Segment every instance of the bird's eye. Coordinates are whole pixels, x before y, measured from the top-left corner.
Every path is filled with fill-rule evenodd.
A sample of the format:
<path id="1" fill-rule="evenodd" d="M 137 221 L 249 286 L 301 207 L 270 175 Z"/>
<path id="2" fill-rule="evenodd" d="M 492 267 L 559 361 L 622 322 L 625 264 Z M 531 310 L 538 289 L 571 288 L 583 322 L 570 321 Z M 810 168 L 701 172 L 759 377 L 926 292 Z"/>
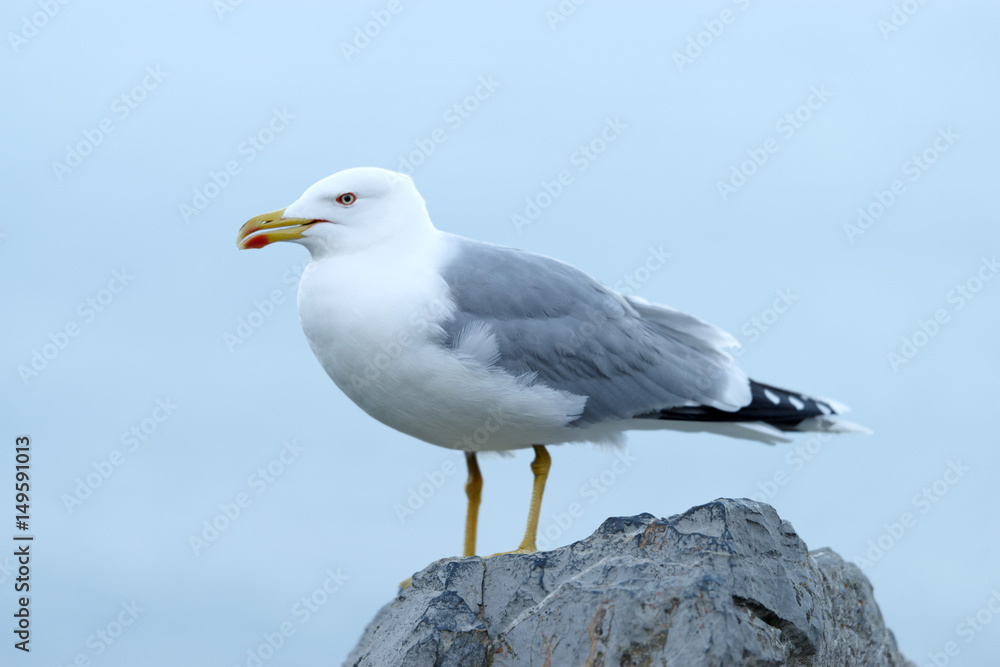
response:
<path id="1" fill-rule="evenodd" d="M 343 205 L 348 206 L 352 205 L 356 200 L 355 194 L 351 193 L 344 193 L 337 197 L 336 200 L 339 203 Z"/>

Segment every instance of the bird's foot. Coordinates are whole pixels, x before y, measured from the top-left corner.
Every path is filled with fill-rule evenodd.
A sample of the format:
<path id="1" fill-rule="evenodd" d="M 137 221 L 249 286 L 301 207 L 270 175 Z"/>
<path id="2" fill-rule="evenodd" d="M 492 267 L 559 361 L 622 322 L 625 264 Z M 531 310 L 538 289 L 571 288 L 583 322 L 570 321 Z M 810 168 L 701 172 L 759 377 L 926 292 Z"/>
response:
<path id="1" fill-rule="evenodd" d="M 490 558 L 501 555 L 516 554 L 524 554 L 531 553 L 537 551 L 536 545 L 523 545 L 523 544 L 516 549 L 511 551 L 494 553 L 486 558 Z"/>

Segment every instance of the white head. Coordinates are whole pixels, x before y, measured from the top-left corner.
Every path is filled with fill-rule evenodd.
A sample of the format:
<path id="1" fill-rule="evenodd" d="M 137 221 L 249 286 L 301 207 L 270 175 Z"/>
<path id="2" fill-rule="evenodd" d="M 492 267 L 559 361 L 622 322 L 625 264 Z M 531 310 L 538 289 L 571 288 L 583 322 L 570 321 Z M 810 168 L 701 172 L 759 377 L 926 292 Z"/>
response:
<path id="1" fill-rule="evenodd" d="M 407 244 L 434 229 L 426 210 L 425 204 L 409 176 L 378 168 L 364 167 L 345 170 L 334 174 L 309 187 L 300 198 L 286 208 L 252 218 L 239 230 L 238 248 L 260 248 L 277 241 L 292 241 L 305 245 L 315 260 L 330 255 L 346 254 L 389 243 Z"/>

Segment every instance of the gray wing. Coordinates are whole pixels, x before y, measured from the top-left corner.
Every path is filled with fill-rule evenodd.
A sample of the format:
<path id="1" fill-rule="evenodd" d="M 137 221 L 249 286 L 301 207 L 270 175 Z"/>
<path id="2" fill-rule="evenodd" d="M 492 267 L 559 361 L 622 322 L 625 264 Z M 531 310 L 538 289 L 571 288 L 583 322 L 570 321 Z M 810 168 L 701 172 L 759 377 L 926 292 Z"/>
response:
<path id="1" fill-rule="evenodd" d="M 528 375 L 552 388 L 587 397 L 585 408 L 574 424 L 585 425 L 607 420 L 649 416 L 672 407 L 705 405 L 729 412 L 737 410 L 750 402 L 749 381 L 724 348 L 736 344 L 730 335 L 689 315 L 618 294 L 568 264 L 530 253 L 455 237 L 459 250 L 441 270 L 457 307 L 453 318 L 442 324 L 445 345 L 455 347 L 466 331 L 482 329 L 495 336 L 500 354 L 494 365 L 516 376 Z"/>

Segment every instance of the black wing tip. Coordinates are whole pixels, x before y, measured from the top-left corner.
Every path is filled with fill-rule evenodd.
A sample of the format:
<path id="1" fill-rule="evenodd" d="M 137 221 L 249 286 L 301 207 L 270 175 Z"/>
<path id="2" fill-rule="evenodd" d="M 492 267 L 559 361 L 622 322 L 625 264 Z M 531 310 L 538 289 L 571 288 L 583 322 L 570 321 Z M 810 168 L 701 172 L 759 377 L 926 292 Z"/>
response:
<path id="1" fill-rule="evenodd" d="M 763 422 L 782 431 L 796 431 L 807 420 L 823 419 L 830 416 L 844 413 L 845 408 L 832 402 L 750 380 L 751 394 L 751 402 L 739 410 L 730 412 L 707 406 L 695 406 L 671 408 L 643 416 L 657 419 L 714 422 Z"/>

